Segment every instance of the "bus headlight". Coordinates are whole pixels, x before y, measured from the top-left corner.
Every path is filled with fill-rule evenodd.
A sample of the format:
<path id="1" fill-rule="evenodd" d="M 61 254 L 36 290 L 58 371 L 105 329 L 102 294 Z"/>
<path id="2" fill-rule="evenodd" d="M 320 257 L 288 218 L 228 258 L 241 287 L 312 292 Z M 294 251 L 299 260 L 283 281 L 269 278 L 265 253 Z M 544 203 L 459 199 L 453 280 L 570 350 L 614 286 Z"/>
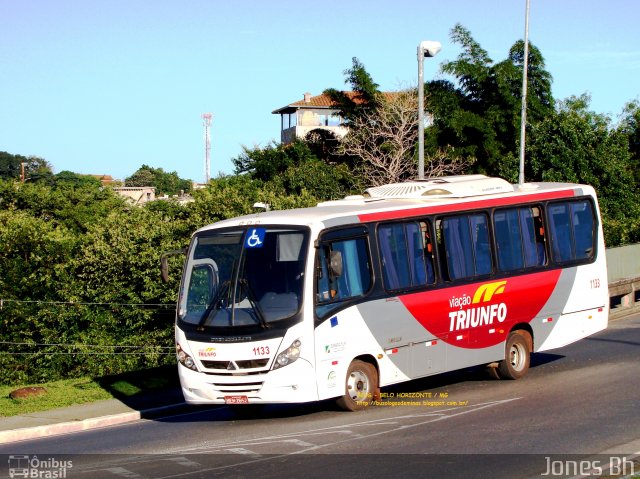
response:
<path id="1" fill-rule="evenodd" d="M 176 343 L 176 353 L 177 361 L 184 366 L 194 371 L 198 371 L 197 367 L 193 358 L 184 351 L 178 343 Z"/>
<path id="2" fill-rule="evenodd" d="M 300 339 L 296 339 L 287 349 L 279 354 L 276 358 L 274 362 L 273 368 L 274 370 L 292 363 L 298 359 L 300 354 L 300 349 L 301 343 Z"/>

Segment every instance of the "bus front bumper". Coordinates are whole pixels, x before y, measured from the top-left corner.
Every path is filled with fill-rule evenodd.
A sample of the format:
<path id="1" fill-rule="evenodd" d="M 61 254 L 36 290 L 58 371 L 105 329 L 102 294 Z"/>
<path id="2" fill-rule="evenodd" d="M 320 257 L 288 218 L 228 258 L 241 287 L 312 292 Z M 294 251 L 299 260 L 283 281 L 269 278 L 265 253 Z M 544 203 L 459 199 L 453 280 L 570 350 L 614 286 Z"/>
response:
<path id="1" fill-rule="evenodd" d="M 318 401 L 318 394 L 313 367 L 306 360 L 300 359 L 293 363 L 276 370 L 255 374 L 234 375 L 226 374 L 209 374 L 193 371 L 179 364 L 179 376 L 185 401 L 189 404 L 256 404 L 279 403 L 297 403 Z"/>

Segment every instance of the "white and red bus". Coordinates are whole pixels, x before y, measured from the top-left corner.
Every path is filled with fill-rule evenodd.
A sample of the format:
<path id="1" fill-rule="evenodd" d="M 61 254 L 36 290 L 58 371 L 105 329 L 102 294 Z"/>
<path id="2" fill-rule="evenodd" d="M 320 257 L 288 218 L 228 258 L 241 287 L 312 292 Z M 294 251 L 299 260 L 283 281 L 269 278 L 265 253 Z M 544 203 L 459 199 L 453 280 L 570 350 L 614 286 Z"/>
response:
<path id="1" fill-rule="evenodd" d="M 475 365 L 491 365 L 500 377 L 518 379 L 529 370 L 530 353 L 561 347 L 608 327 L 608 294 L 604 244 L 598 204 L 594 189 L 586 185 L 551 183 L 512 185 L 503 180 L 479 175 L 463 175 L 375 187 L 358 196 L 322 203 L 312 208 L 261 212 L 215 223 L 195 232 L 187 253 L 179 296 L 175 334 L 180 381 L 188 404 L 298 403 L 334 398 L 347 410 L 361 409 L 377 397 L 380 387 Z"/>

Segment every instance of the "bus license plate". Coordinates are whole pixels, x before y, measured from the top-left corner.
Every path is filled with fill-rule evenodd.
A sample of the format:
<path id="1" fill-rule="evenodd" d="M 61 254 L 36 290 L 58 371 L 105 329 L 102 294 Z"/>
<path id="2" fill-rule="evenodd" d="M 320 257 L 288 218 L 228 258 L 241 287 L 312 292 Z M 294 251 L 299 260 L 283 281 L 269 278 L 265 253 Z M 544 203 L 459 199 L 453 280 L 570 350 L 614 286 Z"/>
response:
<path id="1" fill-rule="evenodd" d="M 235 396 L 225 396 L 224 399 L 226 404 L 247 404 L 249 403 L 248 398 L 247 396 L 239 395 Z"/>

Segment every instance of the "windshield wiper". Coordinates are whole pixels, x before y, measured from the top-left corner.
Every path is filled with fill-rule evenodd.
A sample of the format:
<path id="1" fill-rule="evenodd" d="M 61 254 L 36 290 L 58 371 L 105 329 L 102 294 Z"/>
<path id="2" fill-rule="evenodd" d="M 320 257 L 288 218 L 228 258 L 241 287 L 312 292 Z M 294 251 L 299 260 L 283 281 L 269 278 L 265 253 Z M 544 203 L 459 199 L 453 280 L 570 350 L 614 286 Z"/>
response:
<path id="1" fill-rule="evenodd" d="M 246 293 L 249 300 L 255 312 L 256 319 L 263 329 L 267 329 L 270 327 L 266 320 L 263 312 L 260 307 L 258 302 L 255 297 L 255 296 L 251 287 L 246 279 L 240 279 L 239 282 L 240 286 L 245 288 Z"/>
<path id="2" fill-rule="evenodd" d="M 197 326 L 199 330 L 203 329 L 204 325 L 209 318 L 209 316 L 212 312 L 216 306 L 222 299 L 223 295 L 229 291 L 231 283 L 231 280 L 227 280 L 220 285 L 215 295 L 200 319 Z M 217 308 L 213 314 L 212 320 L 220 309 L 221 308 Z"/>

